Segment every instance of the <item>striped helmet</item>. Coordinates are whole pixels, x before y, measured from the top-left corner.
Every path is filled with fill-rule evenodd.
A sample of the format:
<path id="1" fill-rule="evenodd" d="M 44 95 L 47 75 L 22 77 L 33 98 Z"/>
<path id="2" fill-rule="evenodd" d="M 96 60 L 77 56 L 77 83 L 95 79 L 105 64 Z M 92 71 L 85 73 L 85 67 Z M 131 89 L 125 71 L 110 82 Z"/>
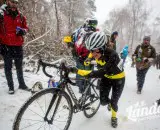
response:
<path id="1" fill-rule="evenodd" d="M 98 32 L 94 32 L 86 39 L 85 44 L 87 49 L 91 51 L 92 50 L 103 48 L 106 43 L 107 38 L 106 37 L 105 33 L 100 31 L 96 31 Z"/>

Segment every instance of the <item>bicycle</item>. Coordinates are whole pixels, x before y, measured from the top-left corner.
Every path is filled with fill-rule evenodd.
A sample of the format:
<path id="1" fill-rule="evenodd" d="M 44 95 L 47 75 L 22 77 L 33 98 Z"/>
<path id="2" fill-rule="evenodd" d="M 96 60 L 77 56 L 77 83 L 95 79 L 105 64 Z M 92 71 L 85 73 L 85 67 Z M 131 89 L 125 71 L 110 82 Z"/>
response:
<path id="1" fill-rule="evenodd" d="M 44 74 L 50 78 L 52 78 L 52 75 L 48 74 L 46 71 L 46 67 L 53 67 L 59 69 L 60 73 L 60 79 L 59 84 L 57 88 L 47 88 L 40 91 L 31 96 L 24 104 L 20 109 L 15 118 L 13 126 L 13 130 L 20 130 L 25 129 L 30 130 L 51 129 L 58 130 L 56 129 L 64 130 L 68 130 L 72 120 L 73 113 L 77 113 L 81 111 L 83 111 L 84 115 L 88 118 L 90 118 L 94 116 L 97 112 L 100 106 L 99 94 L 98 93 L 96 88 L 97 86 L 93 83 L 97 80 L 96 79 L 90 80 L 85 78 L 82 80 L 85 80 L 87 86 L 86 87 L 84 92 L 78 101 L 70 85 L 76 86 L 74 85 L 77 85 L 73 82 L 71 80 L 68 76 L 70 71 L 69 67 L 66 67 L 65 63 L 63 61 L 58 67 L 58 65 L 46 63 L 41 60 L 39 62 L 39 66 L 42 66 Z"/>

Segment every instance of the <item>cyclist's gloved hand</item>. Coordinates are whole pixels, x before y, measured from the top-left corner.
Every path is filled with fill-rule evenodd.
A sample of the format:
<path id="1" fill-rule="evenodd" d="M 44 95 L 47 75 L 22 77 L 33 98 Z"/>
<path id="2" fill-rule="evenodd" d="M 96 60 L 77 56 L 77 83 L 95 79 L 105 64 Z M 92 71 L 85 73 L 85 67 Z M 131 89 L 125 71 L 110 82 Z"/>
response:
<path id="1" fill-rule="evenodd" d="M 63 42 L 66 43 L 71 43 L 72 41 L 72 40 L 71 36 L 66 36 L 63 38 Z"/>
<path id="2" fill-rule="evenodd" d="M 78 71 L 79 70 L 75 67 L 69 67 L 69 71 L 73 73 L 77 73 Z"/>
<path id="3" fill-rule="evenodd" d="M 21 36 L 25 35 L 26 34 L 26 30 L 18 26 L 16 28 L 16 35 Z"/>
<path id="4" fill-rule="evenodd" d="M 84 70 L 78 69 L 77 74 L 81 75 L 82 76 L 88 77 L 92 71 L 93 70 Z"/>
<path id="5" fill-rule="evenodd" d="M 87 58 L 84 62 L 85 67 L 86 66 L 89 66 L 91 63 L 91 58 Z"/>

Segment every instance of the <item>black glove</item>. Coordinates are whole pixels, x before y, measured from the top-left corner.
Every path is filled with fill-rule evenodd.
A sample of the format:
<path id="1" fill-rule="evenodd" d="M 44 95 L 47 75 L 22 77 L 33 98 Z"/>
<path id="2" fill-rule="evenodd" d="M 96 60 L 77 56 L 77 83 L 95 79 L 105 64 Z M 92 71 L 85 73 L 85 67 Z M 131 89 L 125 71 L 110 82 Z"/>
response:
<path id="1" fill-rule="evenodd" d="M 20 27 L 16 27 L 16 33 L 18 36 L 22 36 L 26 34 L 26 33 L 25 29 L 24 29 Z"/>
<path id="2" fill-rule="evenodd" d="M 69 67 L 69 71 L 73 73 L 77 73 L 78 72 L 78 68 L 74 67 Z"/>

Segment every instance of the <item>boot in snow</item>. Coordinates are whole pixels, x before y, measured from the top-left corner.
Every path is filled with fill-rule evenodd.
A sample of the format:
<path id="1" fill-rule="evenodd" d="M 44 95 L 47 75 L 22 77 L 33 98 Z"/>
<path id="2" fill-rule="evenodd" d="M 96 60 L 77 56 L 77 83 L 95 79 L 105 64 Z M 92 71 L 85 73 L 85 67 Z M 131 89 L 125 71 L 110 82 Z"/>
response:
<path id="1" fill-rule="evenodd" d="M 160 106 L 160 99 L 156 101 L 157 105 Z"/>
<path id="2" fill-rule="evenodd" d="M 14 94 L 14 88 L 9 88 L 8 94 L 9 93 L 10 94 Z"/>
<path id="3" fill-rule="evenodd" d="M 118 119 L 116 117 L 112 117 L 111 120 L 111 124 L 113 128 L 116 128 L 118 125 Z"/>
<path id="4" fill-rule="evenodd" d="M 141 94 L 141 90 L 137 90 L 137 94 Z"/>

